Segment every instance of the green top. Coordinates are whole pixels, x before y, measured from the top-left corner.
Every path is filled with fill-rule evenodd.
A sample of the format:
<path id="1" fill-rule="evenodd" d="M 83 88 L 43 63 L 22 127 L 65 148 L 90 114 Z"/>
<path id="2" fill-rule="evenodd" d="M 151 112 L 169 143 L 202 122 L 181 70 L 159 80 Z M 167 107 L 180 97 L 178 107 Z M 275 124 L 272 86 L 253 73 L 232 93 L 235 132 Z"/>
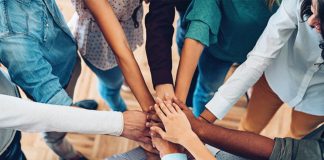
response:
<path id="1" fill-rule="evenodd" d="M 288 138 L 276 138 L 275 140 L 275 144 L 271 155 L 268 160 L 323 160 L 324 158 L 324 125 L 321 126 L 303 138 L 299 140 Z"/>
<path id="2" fill-rule="evenodd" d="M 193 0 L 188 9 L 186 15 L 185 22 L 188 23 L 188 30 L 185 38 L 190 38 L 198 41 L 205 45 L 210 53 L 217 58 L 226 61 L 242 63 L 246 60 L 246 56 L 253 48 L 264 29 L 265 28 L 270 17 L 278 8 L 278 2 L 274 4 L 274 8 L 270 9 L 265 0 Z"/>

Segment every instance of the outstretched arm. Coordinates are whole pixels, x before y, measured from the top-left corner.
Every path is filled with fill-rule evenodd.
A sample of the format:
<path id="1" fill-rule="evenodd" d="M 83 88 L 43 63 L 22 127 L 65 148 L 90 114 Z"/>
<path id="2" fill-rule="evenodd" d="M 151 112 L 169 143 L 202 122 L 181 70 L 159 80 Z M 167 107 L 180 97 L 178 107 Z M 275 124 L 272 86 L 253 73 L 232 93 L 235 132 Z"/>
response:
<path id="1" fill-rule="evenodd" d="M 191 124 L 194 131 L 204 142 L 213 146 L 220 149 L 228 152 L 245 158 L 254 159 L 269 159 L 272 152 L 274 146 L 274 142 L 272 139 L 259 135 L 253 133 L 228 129 L 196 119 L 192 113 L 193 112 L 184 105 L 181 101 L 174 99 L 175 103 L 180 106 L 180 107 L 187 116 Z"/>
<path id="2" fill-rule="evenodd" d="M 138 65 L 129 46 L 127 39 L 123 30 L 110 5 L 107 0 L 85 0 L 85 3 L 93 15 L 97 22 L 107 42 L 110 46 L 114 52 L 117 58 L 118 63 L 123 73 L 126 80 L 134 94 L 141 106 L 144 111 L 148 111 L 148 107 L 154 104 L 154 100 L 149 91 L 146 85 Z"/>

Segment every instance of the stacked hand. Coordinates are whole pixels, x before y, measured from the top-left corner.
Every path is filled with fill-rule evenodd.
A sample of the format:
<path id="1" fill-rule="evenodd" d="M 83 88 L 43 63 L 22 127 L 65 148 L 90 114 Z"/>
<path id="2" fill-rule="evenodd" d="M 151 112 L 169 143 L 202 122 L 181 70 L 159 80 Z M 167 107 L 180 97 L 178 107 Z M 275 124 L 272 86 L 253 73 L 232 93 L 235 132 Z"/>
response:
<path id="1" fill-rule="evenodd" d="M 157 103 L 154 107 L 156 113 L 161 120 L 164 126 L 165 130 L 165 132 L 161 127 L 157 126 L 152 126 L 150 130 L 159 135 L 163 138 L 163 139 L 173 143 L 175 143 L 183 145 L 185 140 L 190 140 L 190 138 L 196 136 L 194 132 L 192 131 L 190 123 L 186 115 L 178 105 L 170 100 L 163 101 L 159 99 L 158 98 Z M 190 113 L 191 113 L 190 109 L 184 108 L 187 109 Z M 195 119 L 193 115 L 191 116 Z"/>

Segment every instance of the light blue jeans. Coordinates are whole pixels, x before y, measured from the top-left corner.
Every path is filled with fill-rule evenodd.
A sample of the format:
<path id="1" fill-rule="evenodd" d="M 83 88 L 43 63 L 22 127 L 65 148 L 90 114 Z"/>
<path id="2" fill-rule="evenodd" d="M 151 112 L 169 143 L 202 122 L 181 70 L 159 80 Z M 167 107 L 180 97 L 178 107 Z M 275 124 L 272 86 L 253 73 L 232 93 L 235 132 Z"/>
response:
<path id="1" fill-rule="evenodd" d="M 99 92 L 102 97 L 112 110 L 116 111 L 120 111 L 122 112 L 126 111 L 127 107 L 125 103 L 120 94 L 120 90 L 124 80 L 124 78 L 119 66 L 113 68 L 105 71 L 97 68 L 89 62 L 84 58 L 85 63 L 86 63 L 91 70 L 95 73 L 98 79 L 98 88 Z"/>
<path id="2" fill-rule="evenodd" d="M 226 75 L 233 63 L 234 62 L 228 62 L 220 60 L 216 58 L 209 53 L 208 53 L 207 49 L 205 49 L 202 54 L 199 61 L 198 66 L 199 73 L 198 75 L 197 84 L 194 92 L 193 101 L 193 111 L 195 116 L 199 116 L 205 109 L 205 105 L 211 100 L 215 93 L 218 89 L 223 83 L 225 79 Z"/>

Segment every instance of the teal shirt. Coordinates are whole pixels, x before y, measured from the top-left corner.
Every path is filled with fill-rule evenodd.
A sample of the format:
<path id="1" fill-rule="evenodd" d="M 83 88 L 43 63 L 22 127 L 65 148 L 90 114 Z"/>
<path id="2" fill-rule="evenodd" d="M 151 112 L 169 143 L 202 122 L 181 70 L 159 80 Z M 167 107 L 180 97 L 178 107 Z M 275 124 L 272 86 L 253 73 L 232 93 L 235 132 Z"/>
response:
<path id="1" fill-rule="evenodd" d="M 278 3 L 275 3 L 273 8 L 269 8 L 265 0 L 193 0 L 188 9 L 186 14 L 185 23 L 188 23 L 188 30 L 186 34 L 186 38 L 195 39 L 207 47 L 207 51 L 217 58 L 225 61 L 236 62 L 244 62 L 246 59 L 246 55 L 251 51 L 265 28 L 270 17 L 278 9 Z"/>

